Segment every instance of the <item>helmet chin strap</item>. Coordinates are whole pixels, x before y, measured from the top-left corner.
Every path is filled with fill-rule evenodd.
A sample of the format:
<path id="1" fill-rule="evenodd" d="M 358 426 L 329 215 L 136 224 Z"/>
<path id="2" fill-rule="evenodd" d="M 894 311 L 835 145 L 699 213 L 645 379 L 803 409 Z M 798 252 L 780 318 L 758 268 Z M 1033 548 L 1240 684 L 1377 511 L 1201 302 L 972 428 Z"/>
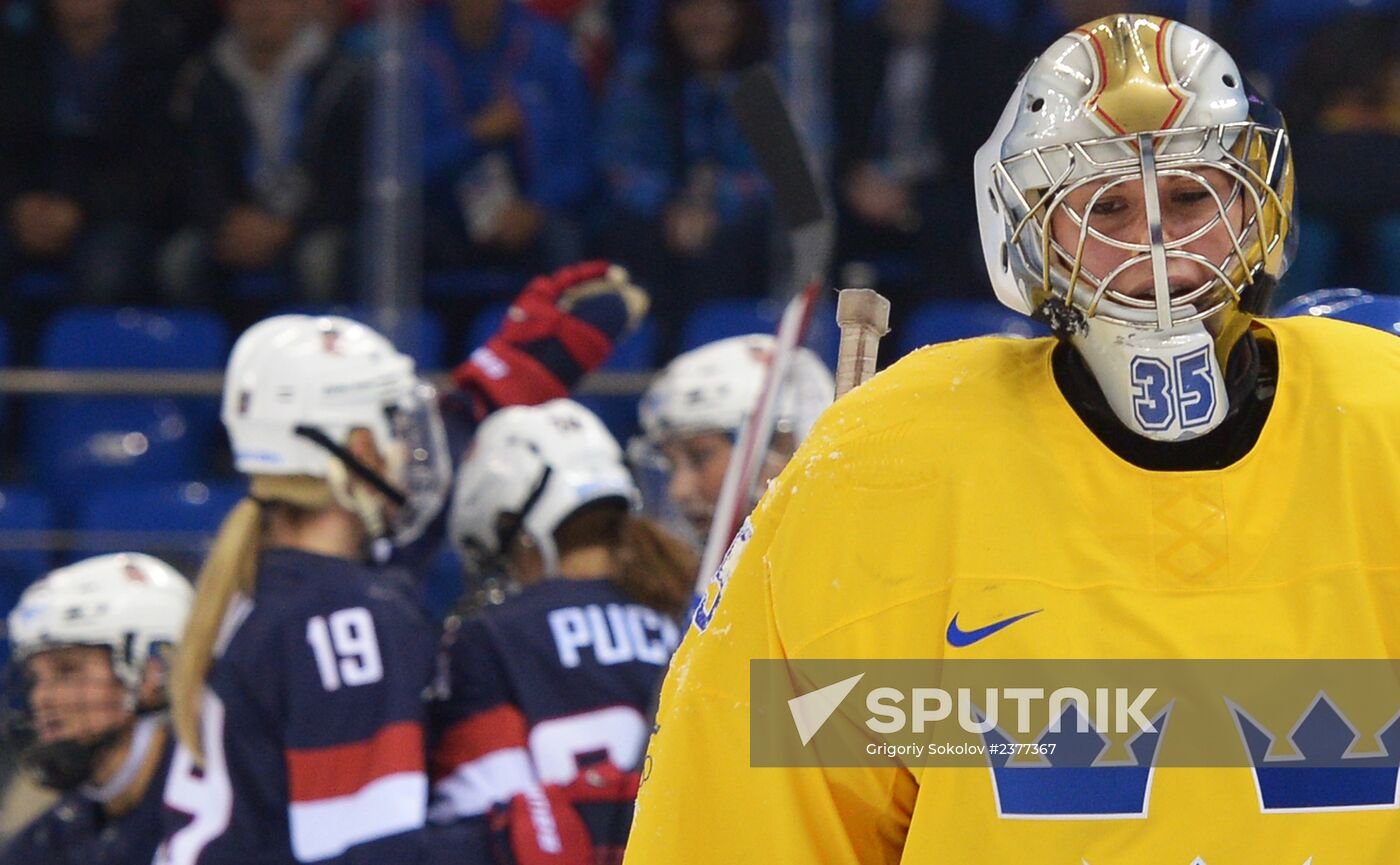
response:
<path id="1" fill-rule="evenodd" d="M 559 568 L 559 555 L 553 538 L 548 536 L 538 536 L 525 528 L 528 517 L 545 492 L 553 473 L 553 466 L 545 465 L 535 486 L 522 504 L 519 514 L 509 530 L 502 532 L 498 539 L 499 555 L 507 556 L 517 535 L 523 532 L 525 536 L 537 549 L 541 557 L 546 576 L 556 576 Z"/>
<path id="2" fill-rule="evenodd" d="M 320 429 L 303 425 L 295 428 L 296 434 L 311 440 L 329 452 L 333 457 L 328 463 L 327 482 L 338 504 L 360 517 L 371 540 L 389 537 L 390 532 L 387 515 L 387 505 L 391 503 L 401 507 L 408 502 L 403 492 L 394 487 L 387 478 L 366 465 L 347 448 L 334 441 Z M 403 460 L 392 448 L 385 458 L 388 463 L 385 474 L 390 478 L 402 476 Z M 352 478 L 363 482 L 358 484 L 352 482 Z"/>

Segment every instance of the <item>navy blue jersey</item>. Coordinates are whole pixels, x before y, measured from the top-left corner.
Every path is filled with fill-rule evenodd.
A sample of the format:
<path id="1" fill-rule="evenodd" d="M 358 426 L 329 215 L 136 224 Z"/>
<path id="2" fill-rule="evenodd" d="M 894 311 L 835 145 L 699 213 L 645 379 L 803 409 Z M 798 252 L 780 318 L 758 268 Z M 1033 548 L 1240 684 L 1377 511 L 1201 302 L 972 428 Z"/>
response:
<path id="1" fill-rule="evenodd" d="M 608 765 L 626 771 L 634 768 L 648 736 L 647 713 L 651 696 L 679 637 L 676 624 L 665 614 L 632 601 L 607 580 L 552 579 L 543 582 L 459 625 L 447 635 L 450 694 L 435 710 L 432 760 L 433 790 L 432 820 L 443 822 L 477 817 L 516 796 L 547 786 L 566 787 L 593 765 Z M 606 801 L 577 807 L 596 846 L 621 847 L 630 824 L 630 805 Z"/>
<path id="2" fill-rule="evenodd" d="M 227 613 L 206 686 L 202 712 L 203 770 L 197 770 L 187 749 L 177 748 L 164 794 L 171 830 L 160 861 L 171 865 L 315 862 L 420 862 L 428 858 L 424 825 L 428 791 L 425 769 L 425 707 L 422 696 L 432 674 L 437 639 L 425 620 L 394 586 L 377 578 L 373 570 L 353 562 L 289 550 L 269 550 L 262 555 L 253 599 L 237 598 Z"/>
<path id="3" fill-rule="evenodd" d="M 25 827 L 0 853 L 0 865 L 150 865 L 163 835 L 163 785 L 174 748 L 174 735 L 168 734 L 161 745 L 163 753 L 146 789 L 134 808 L 118 816 L 109 816 L 100 803 L 79 792 L 64 795 L 56 804 Z"/>

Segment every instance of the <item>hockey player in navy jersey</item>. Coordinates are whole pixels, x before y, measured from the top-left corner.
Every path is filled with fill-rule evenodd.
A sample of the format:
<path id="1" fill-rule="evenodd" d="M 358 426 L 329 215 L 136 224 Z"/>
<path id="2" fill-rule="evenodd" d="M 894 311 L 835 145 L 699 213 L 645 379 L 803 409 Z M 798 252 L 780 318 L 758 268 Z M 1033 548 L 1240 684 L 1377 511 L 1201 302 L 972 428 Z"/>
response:
<path id="1" fill-rule="evenodd" d="M 29 740 L 23 761 L 43 785 L 63 794 L 55 805 L 33 821 L 0 852 L 2 865 L 125 865 L 150 863 L 162 836 L 161 799 L 163 781 L 174 744 L 166 715 L 167 650 L 178 640 L 188 614 L 192 591 L 186 579 L 164 562 L 144 554 L 126 553 L 94 557 L 53 571 L 27 588 L 8 620 L 14 651 L 13 672 L 22 688 L 20 713 L 7 731 Z"/>
<path id="2" fill-rule="evenodd" d="M 441 732 L 432 756 L 434 822 L 483 821 L 494 813 L 495 828 L 519 862 L 605 862 L 618 860 L 629 829 L 638 776 L 631 772 L 646 738 L 646 708 L 656 680 L 678 641 L 676 619 L 688 604 L 696 563 L 688 545 L 631 512 L 639 497 L 618 446 L 597 417 L 573 401 L 555 400 L 540 406 L 506 408 L 485 421 L 458 476 L 451 509 L 451 537 L 474 567 L 501 566 L 522 589 L 502 604 L 449 624 L 447 637 L 450 689 L 435 721 Z"/>
<path id="3" fill-rule="evenodd" d="M 164 789 L 171 829 L 156 861 L 163 863 L 420 862 L 430 859 L 423 827 L 427 800 L 422 692 L 430 679 L 436 639 L 415 606 L 364 560 L 368 540 L 382 538 L 411 542 L 437 514 L 447 493 L 451 466 L 434 390 L 415 375 L 413 362 L 373 330 L 345 318 L 283 315 L 257 323 L 237 340 L 227 368 L 222 413 L 238 470 L 250 477 L 249 495 L 226 518 L 205 563 L 172 681 L 173 722 L 180 739 Z"/>

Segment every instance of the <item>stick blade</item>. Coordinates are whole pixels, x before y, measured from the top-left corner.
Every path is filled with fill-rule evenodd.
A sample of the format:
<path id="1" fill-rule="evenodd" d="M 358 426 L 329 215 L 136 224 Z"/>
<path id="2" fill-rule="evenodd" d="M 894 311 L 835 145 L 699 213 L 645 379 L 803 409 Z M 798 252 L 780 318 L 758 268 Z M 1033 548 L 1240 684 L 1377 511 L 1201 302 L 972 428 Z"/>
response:
<path id="1" fill-rule="evenodd" d="M 758 65 L 744 71 L 731 98 L 731 105 L 742 133 L 772 188 L 777 206 L 789 229 L 795 231 L 826 219 L 826 210 L 819 185 L 810 170 L 805 154 L 779 90 L 775 75 L 768 65 Z"/>

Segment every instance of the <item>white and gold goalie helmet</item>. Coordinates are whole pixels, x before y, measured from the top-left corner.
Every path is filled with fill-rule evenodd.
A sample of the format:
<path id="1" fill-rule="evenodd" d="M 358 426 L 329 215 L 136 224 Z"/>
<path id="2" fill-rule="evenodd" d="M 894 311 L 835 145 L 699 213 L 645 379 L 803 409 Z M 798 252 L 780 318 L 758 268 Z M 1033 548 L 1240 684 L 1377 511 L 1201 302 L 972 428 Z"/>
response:
<path id="1" fill-rule="evenodd" d="M 1167 442 L 1199 436 L 1217 426 L 1229 410 L 1222 369 L 1253 314 L 1263 311 L 1293 252 L 1293 173 L 1288 137 L 1280 114 L 1247 86 L 1235 61 L 1213 39 L 1181 23 L 1149 15 L 1118 14 L 1096 20 L 1058 39 L 1024 73 L 995 130 L 975 159 L 981 241 L 991 280 L 1001 303 L 1044 321 L 1080 351 L 1119 420 L 1139 434 Z"/>

